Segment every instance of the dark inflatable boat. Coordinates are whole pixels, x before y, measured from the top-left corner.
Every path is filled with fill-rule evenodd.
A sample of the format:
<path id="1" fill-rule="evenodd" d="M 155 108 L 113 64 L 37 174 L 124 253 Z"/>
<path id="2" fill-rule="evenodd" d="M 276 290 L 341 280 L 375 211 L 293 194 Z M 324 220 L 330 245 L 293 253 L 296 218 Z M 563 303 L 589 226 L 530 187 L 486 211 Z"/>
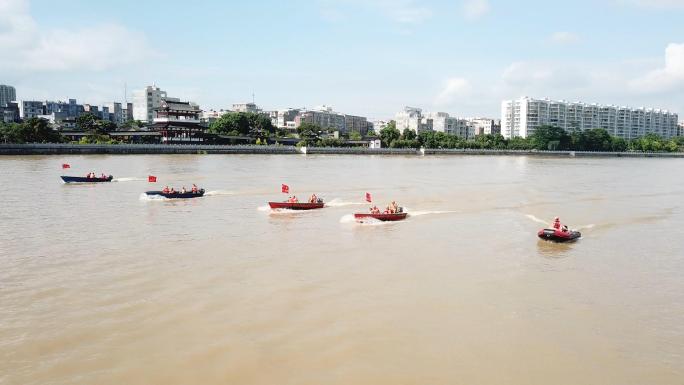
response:
<path id="1" fill-rule="evenodd" d="M 161 196 L 170 199 L 185 199 L 201 197 L 204 195 L 205 191 L 204 189 L 199 189 L 197 192 L 187 191 L 184 193 L 178 191 L 166 193 L 162 191 L 147 191 L 145 195 L 152 196 Z"/>
<path id="2" fill-rule="evenodd" d="M 104 178 L 100 177 L 87 178 L 89 177 L 64 176 L 60 176 L 65 183 L 94 183 L 111 182 L 114 176 L 110 175 Z"/>
<path id="3" fill-rule="evenodd" d="M 573 230 L 565 231 L 553 229 L 541 229 L 538 233 L 539 238 L 544 240 L 556 242 L 569 242 L 574 241 L 581 237 L 581 232 Z"/>

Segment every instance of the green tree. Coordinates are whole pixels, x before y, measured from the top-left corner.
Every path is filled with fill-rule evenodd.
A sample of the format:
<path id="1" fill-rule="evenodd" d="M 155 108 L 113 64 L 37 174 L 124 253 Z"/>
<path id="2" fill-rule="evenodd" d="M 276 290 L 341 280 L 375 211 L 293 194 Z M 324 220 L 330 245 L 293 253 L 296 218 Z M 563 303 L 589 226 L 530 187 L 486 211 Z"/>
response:
<path id="1" fill-rule="evenodd" d="M 381 129 L 379 133 L 380 138 L 383 146 L 385 147 L 389 147 L 393 141 L 397 140 L 401 137 L 401 133 L 399 131 L 396 127 L 396 121 L 390 121 L 385 128 Z"/>
<path id="2" fill-rule="evenodd" d="M 354 131 L 353 131 L 349 133 L 349 140 L 355 141 L 359 141 L 363 139 L 361 133 Z"/>
<path id="3" fill-rule="evenodd" d="M 416 139 L 417 135 L 416 132 L 407 128 L 405 128 L 402 133 L 401 138 L 405 140 L 412 140 Z"/>
<path id="4" fill-rule="evenodd" d="M 611 137 L 611 146 L 610 150 L 612 151 L 619 152 L 623 152 L 627 150 L 628 148 L 628 144 L 626 140 L 622 138 L 618 137 Z"/>
<path id="5" fill-rule="evenodd" d="M 21 123 L 4 124 L 0 130 L 3 141 L 14 143 L 58 143 L 63 141 L 62 136 L 51 128 L 47 120 L 36 118 L 30 118 Z"/>
<path id="6" fill-rule="evenodd" d="M 224 114 L 210 125 L 209 132 L 220 135 L 248 135 L 250 131 L 250 124 L 246 114 L 242 113 L 229 112 L 229 113 Z"/>
<path id="7" fill-rule="evenodd" d="M 597 129 L 592 129 L 582 132 L 583 142 L 583 148 L 577 148 L 581 150 L 592 151 L 611 151 L 612 147 L 612 139 L 609 133 L 604 129 L 599 128 Z"/>
<path id="8" fill-rule="evenodd" d="M 559 127 L 543 125 L 536 128 L 534 132 L 530 137 L 530 139 L 536 149 L 541 150 L 566 150 L 570 148 L 571 138 L 566 131 Z"/>
<path id="9" fill-rule="evenodd" d="M 302 143 L 301 145 L 309 146 L 315 144 L 319 136 L 319 134 L 322 130 L 321 126 L 316 124 L 307 122 L 302 122 L 297 128 L 297 133 L 302 140 L 298 143 Z"/>
<path id="10" fill-rule="evenodd" d="M 97 122 L 100 118 L 89 112 L 82 114 L 76 118 L 76 127 L 85 132 L 92 132 L 96 130 L 96 126 Z"/>

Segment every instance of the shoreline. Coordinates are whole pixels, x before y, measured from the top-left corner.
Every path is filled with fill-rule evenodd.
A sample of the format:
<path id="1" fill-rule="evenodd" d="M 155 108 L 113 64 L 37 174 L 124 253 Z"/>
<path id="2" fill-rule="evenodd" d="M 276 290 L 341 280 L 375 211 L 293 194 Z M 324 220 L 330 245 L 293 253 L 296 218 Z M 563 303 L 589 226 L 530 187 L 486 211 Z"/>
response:
<path id="1" fill-rule="evenodd" d="M 317 155 L 321 154 L 340 155 L 403 155 L 420 156 L 443 155 L 478 155 L 515 156 L 572 157 L 618 157 L 641 158 L 684 158 L 684 153 L 674 153 L 660 152 L 656 153 L 636 152 L 602 152 L 568 151 L 510 150 L 478 149 L 422 149 L 390 148 L 372 149 L 364 147 L 301 147 L 280 145 L 276 146 L 241 145 L 173 145 L 151 144 L 0 144 L 0 155 L 66 155 L 77 154 L 81 155 L 96 154 L 128 155 L 179 154 L 264 154 L 296 155 L 301 154 Z"/>

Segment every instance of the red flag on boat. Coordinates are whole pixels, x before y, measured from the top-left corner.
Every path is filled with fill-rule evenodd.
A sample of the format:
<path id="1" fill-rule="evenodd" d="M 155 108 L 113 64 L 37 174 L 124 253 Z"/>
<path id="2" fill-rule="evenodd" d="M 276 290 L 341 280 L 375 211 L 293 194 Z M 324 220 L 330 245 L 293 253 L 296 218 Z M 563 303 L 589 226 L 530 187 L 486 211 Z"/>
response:
<path id="1" fill-rule="evenodd" d="M 371 194 L 367 192 L 365 196 L 366 201 L 368 202 L 372 202 L 371 195 Z"/>
<path id="2" fill-rule="evenodd" d="M 152 183 L 156 183 L 157 181 L 157 177 L 152 175 L 149 175 L 148 178 L 148 182 Z"/>
<path id="3" fill-rule="evenodd" d="M 287 194 L 289 193 L 289 186 L 285 184 L 282 184 L 281 188 L 281 192 Z"/>
<path id="4" fill-rule="evenodd" d="M 70 165 L 65 163 L 63 165 L 62 163 L 62 168 L 65 169 L 70 168 Z"/>

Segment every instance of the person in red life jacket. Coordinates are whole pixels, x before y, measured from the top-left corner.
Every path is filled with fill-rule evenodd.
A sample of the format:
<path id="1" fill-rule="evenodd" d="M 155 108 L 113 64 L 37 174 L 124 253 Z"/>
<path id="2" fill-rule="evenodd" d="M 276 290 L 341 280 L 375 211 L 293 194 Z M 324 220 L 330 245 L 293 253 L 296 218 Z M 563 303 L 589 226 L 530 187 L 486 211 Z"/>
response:
<path id="1" fill-rule="evenodd" d="M 194 183 L 192 186 L 191 192 L 192 190 L 193 195 L 194 194 L 198 193 L 198 189 L 196 185 Z"/>
<path id="2" fill-rule="evenodd" d="M 172 194 L 173 194 L 177 193 L 172 186 L 169 193 Z"/>
<path id="3" fill-rule="evenodd" d="M 170 190 L 168 186 L 165 186 L 163 190 L 161 191 L 166 194 L 170 193 Z"/>
<path id="4" fill-rule="evenodd" d="M 103 173 L 101 173 L 101 177 L 102 179 L 106 179 L 108 177 Z"/>
<path id="5" fill-rule="evenodd" d="M 555 217 L 553 222 L 552 224 L 552 228 L 555 230 L 561 230 L 562 226 L 559 217 Z"/>
<path id="6" fill-rule="evenodd" d="M 295 196 L 293 196 L 292 199 L 292 203 L 297 203 L 299 202 L 297 197 Z"/>

